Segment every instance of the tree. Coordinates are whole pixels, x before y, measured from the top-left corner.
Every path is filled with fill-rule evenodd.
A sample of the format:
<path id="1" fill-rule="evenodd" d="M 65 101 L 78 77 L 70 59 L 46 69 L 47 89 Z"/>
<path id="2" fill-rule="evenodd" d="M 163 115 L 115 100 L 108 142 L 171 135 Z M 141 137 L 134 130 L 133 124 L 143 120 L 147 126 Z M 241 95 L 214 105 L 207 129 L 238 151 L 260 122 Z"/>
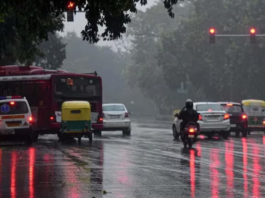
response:
<path id="1" fill-rule="evenodd" d="M 162 3 L 158 3 L 158 4 L 149 9 L 145 12 L 140 12 L 133 18 L 133 22 L 128 27 L 127 36 L 131 38 L 132 48 L 130 51 L 132 60 L 131 66 L 127 68 L 126 77 L 131 87 L 138 87 L 144 95 L 155 103 L 160 113 L 168 114 L 172 107 L 177 97 L 177 86 L 181 83 L 175 81 L 175 88 L 169 89 L 165 82 L 162 69 L 159 66 L 156 57 L 158 47 L 160 44 L 160 40 L 162 36 L 178 28 L 181 18 L 185 18 L 188 14 L 189 6 L 179 7 L 176 8 L 176 12 L 180 14 L 175 18 L 171 20 L 164 11 Z"/>
<path id="2" fill-rule="evenodd" d="M 40 56 L 36 57 L 35 61 L 35 65 L 40 66 L 46 69 L 56 69 L 60 68 L 63 64 L 64 59 L 65 61 L 66 55 L 65 48 L 66 44 L 63 42 L 63 38 L 60 37 L 56 34 L 51 34 L 50 32 L 48 40 L 40 44 L 38 47 L 42 54 L 42 56 Z"/>
<path id="3" fill-rule="evenodd" d="M 148 0 L 129 0 L 125 1 L 121 0 L 117 0 L 110 4 L 110 1 L 100 0 L 80 0 L 82 1 L 72 0 L 72 1 L 78 10 L 84 10 L 86 13 L 87 24 L 82 32 L 83 39 L 92 42 L 97 42 L 100 37 L 111 40 L 121 37 L 121 33 L 125 33 L 126 29 L 125 25 L 131 22 L 131 18 L 130 13 L 137 13 L 136 4 L 146 5 Z M 48 16 L 52 16 L 54 18 L 61 17 L 66 10 L 67 12 L 67 6 L 70 0 L 60 0 L 62 1 L 52 0 L 42 1 L 30 0 L 18 1 L 2 0 L 0 10 L 0 22 L 6 22 L 10 16 L 14 17 L 16 22 L 20 25 L 18 26 L 30 33 L 28 36 L 34 41 L 47 38 L 47 34 L 50 30 Z M 173 18 L 172 6 L 178 2 L 178 0 L 164 0 L 164 6 L 168 11 L 169 15 Z M 106 26 L 105 30 L 100 36 L 99 33 L 98 26 Z M 23 34 L 24 37 L 26 34 Z"/>
<path id="4" fill-rule="evenodd" d="M 254 98 L 263 98 L 265 94 L 263 86 L 265 82 L 263 75 L 265 71 L 263 54 L 265 44 L 264 39 L 260 38 L 257 45 L 251 45 L 248 38 L 218 38 L 217 42 L 213 45 L 209 44 L 208 35 L 208 30 L 213 23 L 220 34 L 243 33 L 248 31 L 250 26 L 260 27 L 261 31 L 265 31 L 265 25 L 264 27 L 265 18 L 259 10 L 265 9 L 265 4 L 260 0 L 253 2 L 248 2 L 237 0 L 232 2 L 222 1 L 215 2 L 208 0 L 194 1 L 194 10 L 192 15 L 186 20 L 170 35 L 163 38 L 157 56 L 159 64 L 163 69 L 165 78 L 168 86 L 174 87 L 175 83 L 174 78 L 182 80 L 186 79 L 188 73 L 191 82 L 197 89 L 201 89 L 209 100 L 232 100 L 239 101 L 245 98 L 253 97 Z"/>

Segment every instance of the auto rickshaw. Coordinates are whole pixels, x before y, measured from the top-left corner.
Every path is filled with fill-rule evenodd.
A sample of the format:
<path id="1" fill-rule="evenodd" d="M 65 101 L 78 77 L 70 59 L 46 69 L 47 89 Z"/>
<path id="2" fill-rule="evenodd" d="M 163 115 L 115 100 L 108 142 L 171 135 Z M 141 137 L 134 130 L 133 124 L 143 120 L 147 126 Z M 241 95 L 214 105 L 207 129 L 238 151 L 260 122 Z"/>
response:
<path id="1" fill-rule="evenodd" d="M 263 131 L 265 134 L 265 101 L 261 100 L 256 100 L 250 99 L 252 100 L 244 100 L 241 102 L 245 113 L 248 115 L 248 133 L 249 135 L 251 131 Z"/>
<path id="2" fill-rule="evenodd" d="M 81 142 L 81 138 L 86 135 L 89 139 L 91 143 L 92 142 L 92 138 L 91 119 L 91 107 L 89 102 L 85 101 L 67 101 L 62 104 L 62 108 L 61 115 L 62 113 L 61 129 L 60 134 L 59 136 L 61 141 L 63 142 L 67 136 L 72 136 L 70 137 L 78 138 L 78 143 L 80 146 Z"/>

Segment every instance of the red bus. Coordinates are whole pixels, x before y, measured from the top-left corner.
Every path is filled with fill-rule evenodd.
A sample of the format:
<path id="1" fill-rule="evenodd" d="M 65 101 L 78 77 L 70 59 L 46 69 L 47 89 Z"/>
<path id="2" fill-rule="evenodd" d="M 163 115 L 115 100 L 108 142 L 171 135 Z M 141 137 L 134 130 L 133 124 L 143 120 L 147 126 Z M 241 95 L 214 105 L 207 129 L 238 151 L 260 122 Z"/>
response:
<path id="1" fill-rule="evenodd" d="M 89 101 L 91 105 L 91 115 L 92 127 L 96 133 L 101 130 L 103 126 L 102 101 L 102 78 L 94 74 L 79 74 L 63 72 L 58 72 L 51 71 L 50 74 L 44 74 L 28 75 L 28 73 L 20 75 L 14 76 L 10 73 L 5 76 L 0 77 L 0 96 L 5 96 L 16 95 L 25 96 L 30 104 L 34 120 L 33 126 L 37 138 L 39 134 L 56 134 L 60 128 L 61 116 L 61 106 L 64 101 L 78 100 Z M 0 70 L 0 75 L 3 75 Z"/>

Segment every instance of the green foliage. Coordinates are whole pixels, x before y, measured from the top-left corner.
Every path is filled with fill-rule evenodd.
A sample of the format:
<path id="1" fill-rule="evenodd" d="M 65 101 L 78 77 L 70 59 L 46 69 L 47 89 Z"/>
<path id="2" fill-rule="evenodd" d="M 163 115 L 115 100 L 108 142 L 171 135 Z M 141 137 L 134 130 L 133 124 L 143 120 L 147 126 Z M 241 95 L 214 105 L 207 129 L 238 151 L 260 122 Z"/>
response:
<path id="1" fill-rule="evenodd" d="M 158 46 L 162 45 L 160 41 L 163 35 L 168 35 L 172 31 L 178 28 L 181 19 L 187 17 L 189 6 L 181 7 L 177 7 L 175 11 L 180 14 L 173 19 L 170 19 L 164 11 L 162 3 L 160 3 L 145 11 L 147 12 L 140 12 L 133 18 L 133 22 L 129 24 L 127 33 L 128 37 L 132 38 L 132 49 L 130 52 L 133 63 L 127 69 L 125 74 L 128 82 L 131 87 L 138 87 L 144 95 L 155 103 L 160 113 L 172 111 L 175 107 L 174 101 L 177 97 L 177 89 L 181 81 L 175 81 L 175 86 L 173 89 L 169 89 L 165 81 L 163 74 L 163 71 L 159 65 L 156 57 Z"/>
<path id="2" fill-rule="evenodd" d="M 106 40 L 111 40 L 119 38 L 126 30 L 125 25 L 131 22 L 131 18 L 130 13 L 137 13 L 136 4 L 146 5 L 148 0 L 117 0 L 113 1 L 103 0 L 72 0 L 71 2 L 75 3 L 75 11 L 84 10 L 86 13 L 87 24 L 82 32 L 83 39 L 92 42 L 97 42 L 101 36 Z M 8 17 L 15 17 L 18 23 L 18 27 L 27 31 L 24 34 L 20 32 L 21 37 L 25 38 L 25 36 L 33 41 L 37 42 L 41 39 L 47 38 L 47 32 L 49 32 L 52 24 L 48 17 L 56 18 L 60 18 L 67 9 L 67 7 L 69 0 L 28 0 L 18 1 L 2 0 L 0 10 L 0 21 L 4 21 L 6 23 Z M 169 15 L 173 18 L 172 6 L 177 3 L 177 0 L 164 0 L 164 6 L 168 11 Z M 105 25 L 105 30 L 100 36 L 98 26 Z"/>
<path id="3" fill-rule="evenodd" d="M 265 59 L 263 55 L 265 43 L 263 38 L 258 37 L 256 45 L 250 44 L 249 37 L 227 37 L 223 38 L 217 37 L 215 45 L 209 43 L 208 29 L 212 26 L 216 27 L 219 34 L 248 34 L 249 27 L 258 27 L 259 32 L 264 32 L 265 28 L 265 17 L 262 13 L 265 7 L 265 3 L 261 0 L 253 1 L 246 1 L 236 0 L 232 2 L 226 1 L 220 1 L 203 0 L 194 2 L 194 7 L 193 14 L 186 20 L 182 22 L 178 29 L 174 31 L 172 35 L 163 37 L 157 55 L 158 63 L 163 69 L 166 82 L 169 87 L 174 88 L 176 79 L 184 81 L 188 75 L 191 82 L 197 89 L 203 90 L 203 92 L 209 100 L 231 100 L 240 101 L 245 98 L 261 98 L 265 97 L 265 93 L 264 89 L 265 79 L 263 75 L 265 71 L 264 63 Z"/>
<path id="4" fill-rule="evenodd" d="M 66 44 L 63 42 L 63 38 L 58 36 L 57 34 L 51 34 L 50 32 L 48 39 L 48 41 L 45 41 L 38 46 L 38 50 L 40 50 L 42 54 L 41 55 L 36 57 L 34 63 L 35 61 L 35 65 L 40 66 L 46 69 L 56 69 L 60 68 L 63 64 L 64 59 L 65 61 L 66 55 L 65 48 Z"/>

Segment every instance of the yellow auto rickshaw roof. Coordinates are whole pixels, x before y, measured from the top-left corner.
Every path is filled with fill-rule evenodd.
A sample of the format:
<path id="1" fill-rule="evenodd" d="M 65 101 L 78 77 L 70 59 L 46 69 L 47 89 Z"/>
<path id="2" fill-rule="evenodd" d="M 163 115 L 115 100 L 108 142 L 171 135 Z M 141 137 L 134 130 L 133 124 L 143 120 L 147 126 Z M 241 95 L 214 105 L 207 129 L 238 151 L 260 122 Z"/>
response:
<path id="1" fill-rule="evenodd" d="M 242 104 L 246 106 L 251 106 L 251 104 L 255 104 L 260 103 L 261 106 L 265 106 L 265 101 L 261 100 L 250 99 L 248 100 L 242 100 Z"/>
<path id="2" fill-rule="evenodd" d="M 74 108 L 83 108 L 90 109 L 90 103 L 86 101 L 67 101 L 62 104 L 62 109 L 66 109 L 71 108 L 71 109 Z"/>

